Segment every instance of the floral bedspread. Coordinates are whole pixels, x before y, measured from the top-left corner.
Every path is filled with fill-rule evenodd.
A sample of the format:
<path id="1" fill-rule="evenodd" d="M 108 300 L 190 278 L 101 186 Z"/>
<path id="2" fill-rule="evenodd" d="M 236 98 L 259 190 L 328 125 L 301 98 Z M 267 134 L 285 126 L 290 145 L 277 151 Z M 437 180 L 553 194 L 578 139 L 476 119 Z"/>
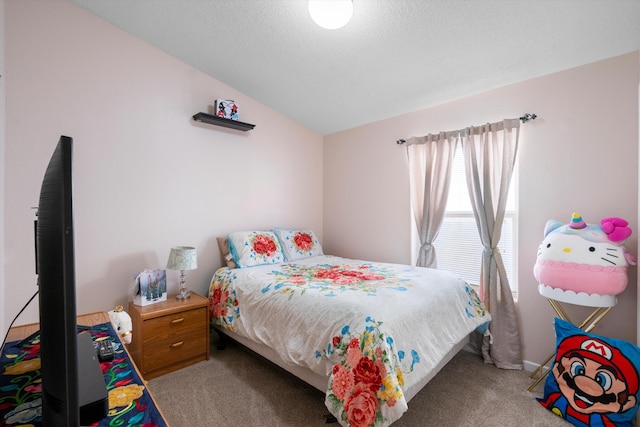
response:
<path id="1" fill-rule="evenodd" d="M 244 337 L 276 349 L 285 362 L 304 367 L 328 378 L 325 405 L 343 426 L 387 426 L 402 416 L 407 409 L 407 403 L 403 392 L 427 377 L 451 349 L 475 329 L 486 326 L 490 317 L 474 290 L 463 280 L 445 271 L 394 264 L 375 263 L 329 256 L 317 256 L 290 263 L 237 269 L 221 268 L 213 276 L 209 292 L 210 310 L 213 322 Z"/>

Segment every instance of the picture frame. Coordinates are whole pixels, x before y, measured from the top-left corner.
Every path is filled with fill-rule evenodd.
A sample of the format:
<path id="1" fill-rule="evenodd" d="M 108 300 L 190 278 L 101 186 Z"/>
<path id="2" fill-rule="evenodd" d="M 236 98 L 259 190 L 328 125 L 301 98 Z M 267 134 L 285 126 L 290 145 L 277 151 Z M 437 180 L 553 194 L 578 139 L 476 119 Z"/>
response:
<path id="1" fill-rule="evenodd" d="M 144 306 L 149 305 L 167 300 L 166 270 L 160 269 L 155 270 L 149 269 L 145 269 L 136 275 L 133 284 L 133 305 Z"/>

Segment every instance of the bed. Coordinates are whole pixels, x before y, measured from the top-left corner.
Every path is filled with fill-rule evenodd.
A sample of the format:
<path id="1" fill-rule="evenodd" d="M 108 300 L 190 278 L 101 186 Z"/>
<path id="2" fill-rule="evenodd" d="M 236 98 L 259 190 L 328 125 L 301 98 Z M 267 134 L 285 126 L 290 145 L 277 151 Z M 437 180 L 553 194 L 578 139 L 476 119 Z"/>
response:
<path id="1" fill-rule="evenodd" d="M 399 419 L 408 408 L 408 403 L 451 358 L 464 347 L 473 331 L 485 332 L 491 317 L 474 290 L 456 275 L 443 271 L 397 264 L 371 262 L 325 255 L 312 231 L 276 229 L 268 232 L 257 231 L 232 233 L 226 238 L 219 238 L 219 244 L 228 264 L 214 272 L 209 289 L 211 323 L 221 332 L 275 363 L 325 393 L 325 405 L 342 426 L 386 426 Z M 305 234 L 305 240 L 294 239 Z M 227 243 L 231 250 L 225 255 Z"/>

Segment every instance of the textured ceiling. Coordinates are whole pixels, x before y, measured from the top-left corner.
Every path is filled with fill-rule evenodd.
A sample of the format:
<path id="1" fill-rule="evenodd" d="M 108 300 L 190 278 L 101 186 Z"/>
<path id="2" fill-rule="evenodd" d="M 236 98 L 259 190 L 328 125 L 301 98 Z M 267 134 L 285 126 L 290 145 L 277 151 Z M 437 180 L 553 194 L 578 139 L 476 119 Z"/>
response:
<path id="1" fill-rule="evenodd" d="M 344 28 L 327 31 L 312 23 L 305 0 L 70 0 L 106 20 L 317 132 L 324 135 L 413 111 L 491 89 L 640 49 L 640 0 L 354 0 L 353 18 Z"/>

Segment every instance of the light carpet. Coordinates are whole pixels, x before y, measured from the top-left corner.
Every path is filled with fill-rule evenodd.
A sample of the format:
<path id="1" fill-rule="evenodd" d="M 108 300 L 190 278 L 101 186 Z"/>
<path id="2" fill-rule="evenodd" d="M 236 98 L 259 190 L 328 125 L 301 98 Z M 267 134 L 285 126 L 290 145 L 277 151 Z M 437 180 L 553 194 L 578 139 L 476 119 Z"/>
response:
<path id="1" fill-rule="evenodd" d="M 324 394 L 296 378 L 242 346 L 232 342 L 223 351 L 216 348 L 218 336 L 212 333 L 211 359 L 149 381 L 148 386 L 169 423 L 173 427 L 212 426 L 339 426 L 329 423 L 330 415 L 324 404 Z M 534 398 L 542 395 L 542 384 L 532 394 L 526 390 L 531 381 L 525 371 L 501 370 L 484 363 L 478 355 L 462 351 L 422 390 L 409 403 L 409 410 L 392 426 L 397 427 L 437 426 L 441 427 L 470 426 L 479 427 L 509 426 L 550 427 L 571 425 L 542 407 Z"/>

